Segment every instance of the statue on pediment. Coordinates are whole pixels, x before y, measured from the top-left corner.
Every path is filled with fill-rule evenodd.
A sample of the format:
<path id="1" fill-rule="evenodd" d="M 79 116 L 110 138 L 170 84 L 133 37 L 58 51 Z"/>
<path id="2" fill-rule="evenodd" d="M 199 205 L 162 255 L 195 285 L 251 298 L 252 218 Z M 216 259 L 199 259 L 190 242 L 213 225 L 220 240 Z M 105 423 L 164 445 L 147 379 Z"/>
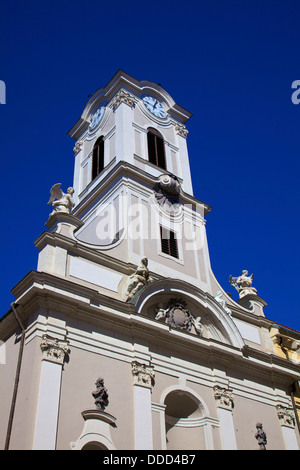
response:
<path id="1" fill-rule="evenodd" d="M 74 190 L 71 186 L 67 189 L 67 193 L 64 193 L 61 188 L 61 183 L 56 183 L 58 184 L 53 185 L 50 191 L 50 198 L 47 204 L 49 205 L 52 204 L 53 210 L 49 217 L 59 212 L 70 214 L 75 204 L 73 198 Z"/>
<path id="2" fill-rule="evenodd" d="M 239 294 L 240 299 L 241 298 L 249 294 L 252 294 L 257 295 L 257 291 L 258 290 L 253 287 L 252 286 L 253 278 L 253 274 L 252 273 L 249 277 L 247 270 L 243 270 L 241 275 L 237 277 L 233 277 L 230 275 L 229 279 L 229 283 L 236 289 Z"/>
<path id="3" fill-rule="evenodd" d="M 143 258 L 140 265 L 133 274 L 129 276 L 129 279 L 126 287 L 126 291 L 127 301 L 132 299 L 137 292 L 147 284 L 153 280 L 150 276 L 148 265 L 148 258 Z"/>

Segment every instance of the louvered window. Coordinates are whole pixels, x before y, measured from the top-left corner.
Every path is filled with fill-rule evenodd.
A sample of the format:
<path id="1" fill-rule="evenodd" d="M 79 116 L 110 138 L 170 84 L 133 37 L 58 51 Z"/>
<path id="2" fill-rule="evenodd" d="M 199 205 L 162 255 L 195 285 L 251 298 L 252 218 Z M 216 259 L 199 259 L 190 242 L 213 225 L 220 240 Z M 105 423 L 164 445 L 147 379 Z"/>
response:
<path id="1" fill-rule="evenodd" d="M 147 133 L 148 149 L 148 157 L 150 162 L 163 169 L 166 169 L 164 142 L 162 135 L 155 129 L 149 128 Z"/>
<path id="2" fill-rule="evenodd" d="M 94 180 L 101 172 L 104 168 L 104 141 L 103 136 L 102 136 L 97 139 L 93 149 L 92 160 L 92 180 Z"/>
<path id="3" fill-rule="evenodd" d="M 178 248 L 176 234 L 171 230 L 169 230 L 161 226 L 160 228 L 161 238 L 161 246 L 162 252 L 167 254 L 175 258 L 179 258 L 178 253 Z"/>

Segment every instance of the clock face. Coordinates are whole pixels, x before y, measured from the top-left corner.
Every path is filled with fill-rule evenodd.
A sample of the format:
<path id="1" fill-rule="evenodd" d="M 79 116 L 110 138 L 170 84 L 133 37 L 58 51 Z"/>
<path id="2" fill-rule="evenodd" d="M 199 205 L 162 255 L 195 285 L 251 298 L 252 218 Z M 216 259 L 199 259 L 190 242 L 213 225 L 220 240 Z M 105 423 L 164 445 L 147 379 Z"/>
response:
<path id="1" fill-rule="evenodd" d="M 145 105 L 150 112 L 156 116 L 160 118 L 164 118 L 166 117 L 166 113 L 161 103 L 155 98 L 150 96 L 147 96 L 143 98 L 143 101 Z"/>
<path id="2" fill-rule="evenodd" d="M 91 120 L 90 127 L 92 130 L 97 126 L 102 118 L 102 117 L 104 113 L 105 107 L 101 107 L 96 111 Z"/>

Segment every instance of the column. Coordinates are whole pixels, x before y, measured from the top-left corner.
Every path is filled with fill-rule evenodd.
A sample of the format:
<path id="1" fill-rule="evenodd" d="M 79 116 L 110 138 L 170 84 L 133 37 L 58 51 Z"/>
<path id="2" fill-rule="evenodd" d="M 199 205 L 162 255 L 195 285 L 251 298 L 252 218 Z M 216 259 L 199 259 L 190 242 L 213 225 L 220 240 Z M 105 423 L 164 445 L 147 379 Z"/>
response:
<path id="1" fill-rule="evenodd" d="M 33 447 L 34 450 L 55 450 L 56 446 L 56 442 L 58 418 L 60 394 L 62 368 L 65 358 L 68 353 L 67 345 L 68 341 L 62 341 L 44 334 L 40 347 L 42 352 L 42 361 L 40 381 L 35 428 Z"/>
<path id="2" fill-rule="evenodd" d="M 233 397 L 232 390 L 226 389 L 215 385 L 214 390 L 214 394 L 216 401 L 219 413 L 221 434 L 223 445 L 223 450 L 237 450 L 237 447 L 235 434 L 232 414 L 233 402 Z"/>
<path id="3" fill-rule="evenodd" d="M 148 366 L 134 361 L 132 364 L 132 371 L 134 382 L 133 381 L 134 389 L 134 418 L 135 440 L 135 450 L 153 450 L 152 423 L 151 392 L 154 376 L 154 371 L 152 366 Z"/>
<path id="4" fill-rule="evenodd" d="M 277 408 L 277 413 L 282 429 L 287 450 L 299 450 L 299 448 L 295 432 L 295 417 L 294 412 L 292 408 L 287 408 L 277 404 L 276 410 Z"/>

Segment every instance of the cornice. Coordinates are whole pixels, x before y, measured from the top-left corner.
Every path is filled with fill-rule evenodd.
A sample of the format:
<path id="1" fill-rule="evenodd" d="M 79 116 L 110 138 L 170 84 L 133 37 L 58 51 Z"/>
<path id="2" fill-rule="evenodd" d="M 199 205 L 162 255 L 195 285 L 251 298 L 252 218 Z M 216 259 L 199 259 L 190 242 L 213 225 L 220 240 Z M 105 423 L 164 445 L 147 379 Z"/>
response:
<path id="1" fill-rule="evenodd" d="M 72 213 L 76 217 L 80 218 L 105 194 L 121 177 L 130 178 L 135 180 L 150 188 L 152 190 L 153 186 L 157 183 L 157 179 L 145 171 L 140 169 L 125 161 L 121 161 L 106 175 L 105 180 L 100 180 L 98 185 L 97 185 L 90 191 L 86 195 L 74 209 Z M 203 207 L 204 215 L 208 214 L 212 208 L 207 204 L 197 199 L 181 190 L 180 199 L 183 205 L 187 204 L 197 206 L 197 205 Z M 164 173 L 172 175 L 169 171 L 162 172 Z"/>
<path id="2" fill-rule="evenodd" d="M 149 318 L 135 313 L 134 305 L 102 294 L 95 290 L 47 273 L 30 271 L 13 290 L 14 295 L 20 296 L 15 300 L 22 309 L 22 320 L 27 321 L 40 306 L 47 308 L 53 307 L 66 316 L 70 315 L 74 318 L 79 315 L 82 321 L 92 322 L 96 325 L 104 322 L 108 328 L 116 328 L 133 338 L 141 338 L 145 341 L 158 344 L 162 347 L 190 357 L 194 357 L 194 361 L 198 362 L 197 358 L 208 363 L 223 364 L 226 368 L 238 370 L 263 377 L 266 373 L 270 380 L 276 379 L 287 385 L 291 385 L 299 376 L 299 366 L 275 355 L 263 352 L 245 345 L 242 349 L 214 339 L 199 337 L 184 331 L 169 329 L 168 325 L 156 322 Z M 10 314 L 6 314 L 6 321 Z"/>

